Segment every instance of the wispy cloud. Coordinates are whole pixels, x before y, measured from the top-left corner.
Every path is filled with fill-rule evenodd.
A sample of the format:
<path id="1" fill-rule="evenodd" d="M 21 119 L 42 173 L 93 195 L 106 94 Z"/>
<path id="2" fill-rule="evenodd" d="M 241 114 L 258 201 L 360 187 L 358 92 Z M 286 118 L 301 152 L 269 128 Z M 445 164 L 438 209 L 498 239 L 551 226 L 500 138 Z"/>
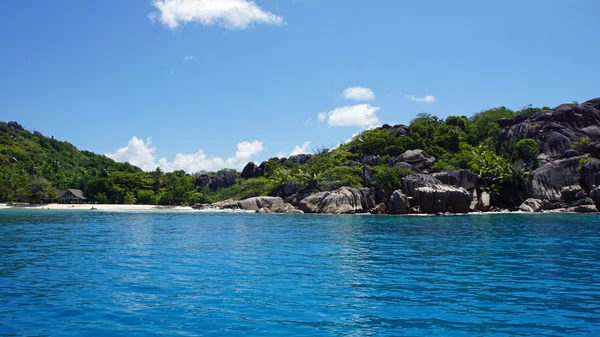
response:
<path id="1" fill-rule="evenodd" d="M 149 14 L 148 16 L 152 22 L 160 22 L 169 28 L 174 29 L 183 24 L 194 22 L 204 25 L 211 25 L 218 24 L 227 29 L 245 29 L 255 24 L 263 24 L 280 25 L 285 23 L 282 17 L 261 9 L 254 1 L 242 0 L 153 0 L 153 6 L 158 10 Z"/>
<path id="2" fill-rule="evenodd" d="M 436 97 L 429 95 L 427 95 L 423 97 L 419 97 L 412 95 L 404 95 L 404 97 L 407 101 L 408 100 L 419 103 L 424 103 L 428 104 L 433 103 L 437 101 Z"/>
<path id="3" fill-rule="evenodd" d="M 194 60 L 195 58 L 195 57 L 191 55 L 187 55 L 185 56 L 184 56 L 183 60 L 184 62 L 188 62 Z"/>
<path id="4" fill-rule="evenodd" d="M 228 158 L 214 157 L 205 154 L 203 150 L 199 150 L 195 153 L 178 153 L 171 162 L 165 158 L 157 159 L 155 154 L 156 148 L 152 146 L 150 137 L 146 140 L 133 136 L 126 146 L 106 156 L 118 162 L 128 162 L 133 165 L 137 166 L 146 171 L 151 171 L 159 167 L 166 172 L 171 172 L 177 170 L 183 170 L 189 173 L 195 173 L 203 170 L 210 171 L 215 171 L 224 168 L 231 168 L 240 169 L 245 165 L 263 150 L 263 143 L 259 141 L 247 142 L 245 141 L 237 144 L 237 150 L 234 155 Z"/>
<path id="5" fill-rule="evenodd" d="M 372 106 L 368 104 L 359 104 L 359 105 L 339 107 L 328 112 L 322 112 L 317 115 L 317 119 L 320 121 L 326 121 L 331 126 L 350 126 L 367 127 L 379 124 L 380 122 L 377 112 L 380 108 Z"/>
<path id="6" fill-rule="evenodd" d="M 355 87 L 350 87 L 344 90 L 343 95 L 344 98 L 349 100 L 360 101 L 371 101 L 375 99 L 375 95 L 373 91 L 369 88 L 357 86 Z"/>

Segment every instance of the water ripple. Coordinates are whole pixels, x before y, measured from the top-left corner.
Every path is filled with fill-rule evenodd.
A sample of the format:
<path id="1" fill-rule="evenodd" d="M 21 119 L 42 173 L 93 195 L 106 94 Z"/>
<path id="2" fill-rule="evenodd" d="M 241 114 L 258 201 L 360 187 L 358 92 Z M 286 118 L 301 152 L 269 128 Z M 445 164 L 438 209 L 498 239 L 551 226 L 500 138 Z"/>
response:
<path id="1" fill-rule="evenodd" d="M 600 230 L 600 218 L 595 216 L 561 215 L 530 216 L 512 215 L 440 217 L 278 216 L 237 213 L 119 213 L 60 211 L 39 212 L 7 210 L 0 213 L 0 336 L 220 336 L 225 335 L 426 336 L 600 336 Z"/>

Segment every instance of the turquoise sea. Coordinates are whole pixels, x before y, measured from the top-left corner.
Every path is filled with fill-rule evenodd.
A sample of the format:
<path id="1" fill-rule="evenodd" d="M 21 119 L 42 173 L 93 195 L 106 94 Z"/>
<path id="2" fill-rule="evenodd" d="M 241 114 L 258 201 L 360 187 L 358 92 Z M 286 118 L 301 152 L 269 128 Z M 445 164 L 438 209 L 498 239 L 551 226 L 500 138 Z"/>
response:
<path id="1" fill-rule="evenodd" d="M 589 215 L 503 215 L 432 217 L 288 215 L 233 213 L 121 213 L 78 211 L 0 210 L 0 336 L 403 336 L 600 336 L 600 216 Z"/>

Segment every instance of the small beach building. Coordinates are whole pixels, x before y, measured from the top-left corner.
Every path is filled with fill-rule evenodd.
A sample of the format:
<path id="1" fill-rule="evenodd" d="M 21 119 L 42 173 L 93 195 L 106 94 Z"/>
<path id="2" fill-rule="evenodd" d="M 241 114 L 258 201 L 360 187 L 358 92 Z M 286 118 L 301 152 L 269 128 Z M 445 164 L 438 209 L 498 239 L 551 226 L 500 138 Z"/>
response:
<path id="1" fill-rule="evenodd" d="M 62 191 L 57 191 L 57 195 L 58 203 L 61 204 L 77 204 L 84 203 L 88 200 L 84 196 L 82 191 L 78 189 L 70 189 Z"/>

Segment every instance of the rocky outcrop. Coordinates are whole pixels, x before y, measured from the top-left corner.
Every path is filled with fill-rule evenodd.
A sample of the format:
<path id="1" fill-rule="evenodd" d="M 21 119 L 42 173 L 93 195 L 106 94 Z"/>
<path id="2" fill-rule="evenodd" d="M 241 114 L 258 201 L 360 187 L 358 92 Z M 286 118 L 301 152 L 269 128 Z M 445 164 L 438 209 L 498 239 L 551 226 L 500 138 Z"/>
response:
<path id="1" fill-rule="evenodd" d="M 418 149 L 414 150 L 408 150 L 401 155 L 390 160 L 390 166 L 395 166 L 399 163 L 406 163 L 414 167 L 419 170 L 425 169 L 435 162 L 435 157 L 428 155 L 425 151 Z"/>
<path id="2" fill-rule="evenodd" d="M 295 208 L 291 204 L 287 203 L 282 203 L 284 204 L 276 204 L 269 207 L 263 207 L 255 211 L 258 213 L 274 213 L 295 214 L 303 214 L 304 212 Z"/>
<path id="3" fill-rule="evenodd" d="M 408 214 L 411 206 L 407 196 L 400 190 L 396 190 L 388 200 L 387 209 L 389 214 Z"/>
<path id="4" fill-rule="evenodd" d="M 285 203 L 283 199 L 278 197 L 254 197 L 238 201 L 238 208 L 244 210 L 251 210 L 255 211 L 262 208 L 271 208 L 278 205 L 282 205 Z"/>
<path id="5" fill-rule="evenodd" d="M 286 213 L 290 214 L 303 213 L 302 211 L 298 210 L 292 205 L 285 202 L 282 198 L 265 196 L 266 197 L 254 197 L 238 201 L 230 199 L 210 204 L 198 204 L 193 206 L 194 209 L 202 210 L 211 209 L 235 209 L 251 211 L 255 211 L 261 213 Z"/>
<path id="6" fill-rule="evenodd" d="M 467 190 L 471 190 L 477 188 L 478 184 L 478 175 L 467 169 L 463 169 L 458 171 L 451 171 L 433 174 L 432 176 L 440 181 L 444 184 L 453 186 L 457 187 L 461 187 Z"/>
<path id="7" fill-rule="evenodd" d="M 11 121 L 7 123 L 8 128 L 13 130 L 16 131 L 24 131 L 24 129 L 18 122 L 14 121 Z"/>
<path id="8" fill-rule="evenodd" d="M 195 181 L 195 185 L 199 190 L 205 187 L 215 190 L 229 187 L 235 184 L 237 180 L 237 175 L 235 171 L 221 171 L 211 175 L 205 174 L 201 174 L 197 176 Z"/>
<path id="9" fill-rule="evenodd" d="M 385 204 L 384 203 L 380 203 L 370 212 L 373 214 L 377 214 L 381 215 L 382 214 L 386 214 L 388 210 Z"/>
<path id="10" fill-rule="evenodd" d="M 499 137 L 500 144 L 513 139 L 517 141 L 524 138 L 534 138 L 540 145 L 540 163 L 544 164 L 573 155 L 572 151 L 572 144 L 585 136 L 590 138 L 590 143 L 600 142 L 600 97 L 581 104 L 564 104 L 549 110 L 545 110 L 529 116 L 520 116 L 513 119 L 503 120 L 499 123 L 503 129 Z"/>
<path id="11" fill-rule="evenodd" d="M 448 212 L 453 213 L 466 213 L 470 210 L 473 199 L 473 193 L 468 191 L 461 187 L 456 187 L 443 184 L 437 179 L 431 176 L 420 174 L 415 174 L 403 178 L 403 192 L 408 196 L 412 206 L 418 206 L 421 212 L 426 213 Z"/>
<path id="12" fill-rule="evenodd" d="M 561 191 L 564 187 L 579 184 L 581 176 L 578 168 L 580 160 L 585 157 L 579 156 L 555 161 L 542 166 L 531 173 L 530 194 L 533 198 L 553 201 L 557 201 L 561 199 Z"/>
<path id="13" fill-rule="evenodd" d="M 597 207 L 593 205 L 580 205 L 582 206 L 578 206 L 572 207 L 567 209 L 568 212 L 583 213 L 598 213 L 599 211 Z"/>
<path id="14" fill-rule="evenodd" d="M 226 200 L 220 201 L 212 204 L 211 206 L 216 209 L 237 209 L 239 208 L 238 201 L 232 199 L 228 199 Z"/>
<path id="15" fill-rule="evenodd" d="M 13 157 L 11 157 L 4 159 L 0 159 L 0 166 L 5 165 L 16 163 L 18 161 L 17 159 Z"/>
<path id="16" fill-rule="evenodd" d="M 473 195 L 463 188 L 440 184 L 432 186 L 422 187 L 415 188 L 414 203 L 419 206 L 421 212 L 430 214 L 450 212 L 451 213 L 468 213 L 472 201 Z"/>
<path id="17" fill-rule="evenodd" d="M 406 135 L 409 133 L 409 127 L 405 125 L 399 124 L 395 125 L 383 124 L 380 129 L 382 129 L 386 130 L 392 134 L 397 136 L 401 136 Z"/>
<path id="18" fill-rule="evenodd" d="M 585 191 L 590 192 L 593 186 L 600 186 L 600 159 L 591 159 L 583 164 L 581 170 L 581 185 Z"/>
<path id="19" fill-rule="evenodd" d="M 561 196 L 562 200 L 568 203 L 577 201 L 578 200 L 586 198 L 587 196 L 583 190 L 580 185 L 570 185 L 572 186 L 567 186 L 562 188 L 561 191 Z"/>
<path id="20" fill-rule="evenodd" d="M 300 201 L 297 208 L 307 213 L 349 214 L 368 212 L 375 208 L 375 199 L 373 189 L 365 188 L 358 189 L 346 187 L 343 187 L 334 191 L 321 192 L 310 195 Z"/>
<path id="21" fill-rule="evenodd" d="M 410 197 L 414 197 L 416 189 L 420 187 L 430 187 L 438 185 L 442 185 L 442 182 L 432 176 L 424 174 L 413 174 L 402 178 L 402 192 Z"/>
<path id="22" fill-rule="evenodd" d="M 519 206 L 519 210 L 523 212 L 539 212 L 543 210 L 543 201 L 539 199 L 531 198 L 530 198 L 526 200 Z"/>
<path id="23" fill-rule="evenodd" d="M 241 178 L 246 179 L 257 178 L 263 175 L 265 173 L 253 162 L 249 162 L 243 169 L 241 174 Z"/>
<path id="24" fill-rule="evenodd" d="M 382 161 L 379 155 L 365 155 L 361 160 L 362 164 L 366 165 L 375 166 L 381 164 Z"/>

